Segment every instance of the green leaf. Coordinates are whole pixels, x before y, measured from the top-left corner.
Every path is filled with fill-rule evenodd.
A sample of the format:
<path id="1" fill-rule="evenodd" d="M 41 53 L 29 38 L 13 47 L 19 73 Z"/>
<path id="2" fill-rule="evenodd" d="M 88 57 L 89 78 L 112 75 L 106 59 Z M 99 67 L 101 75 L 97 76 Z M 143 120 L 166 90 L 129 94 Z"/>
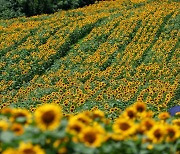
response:
<path id="1" fill-rule="evenodd" d="M 111 153 L 112 151 L 113 146 L 111 145 L 107 144 L 102 147 L 103 153 Z"/>
<path id="2" fill-rule="evenodd" d="M 18 117 L 17 119 L 16 117 L 16 122 L 21 123 L 22 123 L 26 122 L 26 118 L 24 117 Z"/>
<path id="3" fill-rule="evenodd" d="M 88 154 L 94 154 L 96 150 L 95 148 L 91 148 L 87 147 L 83 144 L 75 144 L 74 149 L 75 150 L 77 154 L 81 153 L 85 154 L 83 153 Z"/>
<path id="4" fill-rule="evenodd" d="M 139 154 L 138 151 L 137 147 L 136 146 L 134 141 L 129 140 L 123 143 L 127 146 L 129 147 L 127 148 L 130 148 L 133 153 L 134 154 Z"/>
<path id="5" fill-rule="evenodd" d="M 8 143 L 12 142 L 15 137 L 13 132 L 5 131 L 1 133 L 0 136 L 0 140 L 3 142 Z"/>
<path id="6" fill-rule="evenodd" d="M 148 150 L 141 150 L 139 154 L 148 154 L 149 153 Z"/>

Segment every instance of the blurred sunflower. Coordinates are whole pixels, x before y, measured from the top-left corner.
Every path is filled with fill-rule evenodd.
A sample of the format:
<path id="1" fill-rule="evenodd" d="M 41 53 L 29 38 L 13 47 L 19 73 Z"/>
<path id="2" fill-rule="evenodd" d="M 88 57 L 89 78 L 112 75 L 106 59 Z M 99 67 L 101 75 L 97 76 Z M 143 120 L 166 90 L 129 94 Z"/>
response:
<path id="1" fill-rule="evenodd" d="M 130 135 L 134 134 L 136 132 L 137 126 L 134 122 L 130 120 L 125 118 L 120 117 L 117 119 L 116 120 L 113 125 L 113 130 L 115 134 L 118 134 L 122 136 L 127 137 Z"/>
<path id="2" fill-rule="evenodd" d="M 23 119 L 21 123 L 21 120 L 20 123 L 25 124 L 29 124 L 31 121 L 31 115 L 29 111 L 25 109 L 19 109 L 21 108 L 17 109 L 13 109 L 12 114 L 11 118 L 10 116 L 10 121 L 13 122 L 20 122 L 18 121 L 20 117 L 21 118 Z"/>
<path id="3" fill-rule="evenodd" d="M 5 120 L 0 120 L 0 130 L 6 131 L 8 129 L 9 125 Z"/>
<path id="4" fill-rule="evenodd" d="M 35 114 L 35 120 L 37 124 L 37 125 L 40 129 L 44 131 L 47 130 L 53 130 L 57 128 L 59 126 L 61 118 L 62 118 L 62 112 L 60 106 L 59 106 L 55 104 L 45 104 L 45 105 L 38 107 L 37 110 L 36 109 L 34 116 Z"/>
<path id="5" fill-rule="evenodd" d="M 170 114 L 167 112 L 161 112 L 158 116 L 159 119 L 161 120 L 165 120 L 169 118 L 170 118 Z"/>
<path id="6" fill-rule="evenodd" d="M 82 112 L 84 113 L 80 113 L 77 115 L 73 117 L 76 119 L 76 120 L 81 122 L 86 125 L 90 124 L 92 121 L 92 120 L 88 115 L 87 117 L 86 112 Z"/>
<path id="7" fill-rule="evenodd" d="M 146 118 L 152 118 L 154 114 L 154 112 L 152 111 L 146 111 L 141 114 L 141 119 Z"/>
<path id="8" fill-rule="evenodd" d="M 22 143 L 24 142 L 20 143 L 20 145 L 17 151 L 18 151 L 18 154 L 45 154 L 45 151 L 38 145 L 33 145 L 30 143 Z"/>
<path id="9" fill-rule="evenodd" d="M 146 104 L 143 102 L 137 101 L 139 102 L 137 102 L 132 106 L 135 108 L 136 112 L 141 114 L 142 113 L 145 111 L 146 111 Z"/>
<path id="10" fill-rule="evenodd" d="M 178 127 L 177 126 L 169 125 L 166 127 L 166 141 L 168 142 L 172 142 L 179 138 L 180 136 L 180 131 Z"/>
<path id="11" fill-rule="evenodd" d="M 65 147 L 63 147 L 58 150 L 58 154 L 67 154 L 68 152 L 67 148 Z"/>
<path id="12" fill-rule="evenodd" d="M 174 115 L 179 116 L 180 116 L 180 112 L 178 112 Z"/>
<path id="13" fill-rule="evenodd" d="M 180 119 L 175 119 L 172 121 L 173 125 L 174 125 L 178 126 L 180 129 Z"/>
<path id="14" fill-rule="evenodd" d="M 6 150 L 1 153 L 3 154 L 17 154 L 18 153 L 16 149 L 10 148 L 6 149 Z"/>
<path id="15" fill-rule="evenodd" d="M 123 116 L 125 116 L 125 118 L 131 119 L 131 120 L 136 118 L 136 112 L 135 108 L 131 107 L 127 107 L 129 108 L 126 108 L 125 113 L 124 111 Z"/>
<path id="16" fill-rule="evenodd" d="M 10 115 L 11 115 L 13 110 L 11 108 L 7 107 L 5 108 L 3 108 L 0 112 L 1 114 Z"/>
<path id="17" fill-rule="evenodd" d="M 104 117 L 104 112 L 100 110 L 94 110 L 92 113 L 92 119 L 97 119 L 95 118 L 103 119 Z"/>
<path id="18" fill-rule="evenodd" d="M 93 126 L 89 126 L 85 127 L 79 135 L 80 140 L 87 146 L 92 147 L 97 147 L 101 146 L 102 143 L 106 137 L 106 135 L 105 131 L 99 124 L 95 123 Z"/>
<path id="19" fill-rule="evenodd" d="M 66 127 L 67 132 L 68 132 L 75 135 L 81 132 L 82 130 L 85 126 L 82 122 L 77 120 L 73 118 L 72 117 L 69 121 L 67 128 Z"/>
<path id="20" fill-rule="evenodd" d="M 146 133 L 149 139 L 154 143 L 160 143 L 164 140 L 165 136 L 165 132 L 166 134 L 165 130 L 164 125 L 161 125 L 157 124 L 153 126 L 152 129 L 151 129 Z"/>
<path id="21" fill-rule="evenodd" d="M 143 133 L 150 130 L 155 124 L 155 121 L 153 119 L 149 118 L 144 118 L 146 119 L 143 119 L 139 125 L 138 133 L 139 131 L 139 133 Z"/>
<path id="22" fill-rule="evenodd" d="M 24 129 L 22 125 L 18 123 L 14 123 L 11 127 L 11 130 L 17 135 L 22 135 L 24 133 Z"/>
<path id="23" fill-rule="evenodd" d="M 69 138 L 67 137 L 63 138 L 57 140 L 53 143 L 53 147 L 57 149 L 57 147 L 58 149 L 60 145 L 61 147 L 61 144 L 66 144 L 69 140 Z"/>
<path id="24" fill-rule="evenodd" d="M 92 113 L 91 111 L 87 110 L 86 110 L 82 112 L 83 114 L 84 115 L 88 117 L 91 117 Z"/>

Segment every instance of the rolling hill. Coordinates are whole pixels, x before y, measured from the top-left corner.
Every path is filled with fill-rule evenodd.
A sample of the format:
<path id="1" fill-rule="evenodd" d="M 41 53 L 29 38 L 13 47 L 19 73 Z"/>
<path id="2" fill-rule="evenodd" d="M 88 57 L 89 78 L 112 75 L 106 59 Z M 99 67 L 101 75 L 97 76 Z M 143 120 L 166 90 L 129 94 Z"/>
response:
<path id="1" fill-rule="evenodd" d="M 179 14 L 180 2 L 162 0 L 160 1 L 146 0 L 119 0 L 115 1 L 104 1 L 82 8 L 66 11 L 61 11 L 51 15 L 41 15 L 28 18 L 22 17 L 9 20 L 0 20 L 0 106 L 1 108 L 11 105 L 17 107 L 26 108 L 33 111 L 41 104 L 53 102 L 59 104 L 63 107 L 64 114 L 75 113 L 88 109 L 94 110 L 98 108 L 114 116 L 136 101 L 144 101 L 152 111 L 167 111 L 171 106 L 180 105 L 179 96 L 179 49 L 180 42 L 179 38 L 180 16 Z"/>

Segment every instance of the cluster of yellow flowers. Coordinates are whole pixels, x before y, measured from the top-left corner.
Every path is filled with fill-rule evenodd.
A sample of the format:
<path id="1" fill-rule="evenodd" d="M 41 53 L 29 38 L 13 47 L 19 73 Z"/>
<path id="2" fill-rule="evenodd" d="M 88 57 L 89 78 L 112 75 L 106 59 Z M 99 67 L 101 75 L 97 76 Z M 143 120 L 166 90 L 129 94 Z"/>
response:
<path id="1" fill-rule="evenodd" d="M 0 133 L 9 131 L 14 133 L 18 140 L 18 145 L 12 146 L 9 142 L 10 147 L 6 148 L 7 141 L 5 140 L 6 136 L 1 135 L 0 139 L 0 143 L 4 154 L 8 154 L 17 153 L 27 154 L 26 152 L 38 154 L 45 153 L 47 147 L 49 147 L 47 144 L 52 144 L 53 148 L 59 151 L 59 153 L 68 153 L 68 147 L 66 143 L 70 144 L 70 141 L 76 144 L 79 143 L 83 143 L 87 147 L 94 148 L 98 148 L 102 146 L 110 141 L 121 142 L 128 140 L 132 140 L 135 142 L 140 139 L 141 144 L 149 143 L 147 148 L 153 149 L 154 144 L 160 144 L 165 142 L 175 144 L 179 140 L 180 134 L 180 119 L 176 119 L 172 120 L 168 112 L 163 112 L 158 115 L 158 119 L 153 119 L 153 111 L 147 110 L 145 103 L 141 102 L 137 102 L 126 109 L 114 122 L 108 119 L 103 111 L 99 110 L 89 111 L 87 110 L 83 112 L 76 115 L 71 115 L 66 118 L 68 122 L 64 125 L 63 117 L 62 112 L 60 106 L 53 104 L 46 104 L 42 106 L 38 107 L 34 114 L 32 114 L 25 109 L 19 109 L 5 108 L 0 112 L 0 116 L 3 117 L 0 121 Z M 33 137 L 36 138 L 40 135 L 38 133 L 46 134 L 48 131 L 55 132 L 54 135 L 57 135 L 56 139 L 49 135 L 48 138 L 44 137 L 45 138 L 41 137 L 39 143 L 33 144 Z M 31 133 L 27 131 L 33 127 L 37 127 L 38 129 L 31 132 L 32 133 L 30 138 L 21 137 L 20 142 L 18 136 L 25 136 L 29 133 Z M 58 133 L 62 131 L 61 124 L 64 128 L 64 136 L 61 138 L 58 137 Z M 44 150 L 42 144 L 46 140 L 46 147 Z M 15 137 L 12 141 L 16 142 Z M 36 136 L 33 136 L 33 133 L 36 133 Z M 70 133 L 70 136 L 66 135 Z"/>
<path id="2" fill-rule="evenodd" d="M 0 23 L 4 22 L 7 24 L 0 24 L 1 39 L 0 50 L 2 48 L 0 66 L 1 71 L 0 92 L 0 107 L 3 108 L 12 104 L 16 106 L 28 108 L 33 112 L 38 105 L 48 102 L 53 102 L 63 105 L 63 112 L 68 114 L 72 112 L 76 113 L 83 110 L 91 108 L 93 110 L 98 108 L 104 110 L 108 113 L 119 112 L 136 100 L 143 101 L 156 110 L 165 110 L 175 104 L 180 104 L 176 92 L 179 86 L 178 63 L 178 56 L 179 52 L 178 39 L 180 35 L 177 24 L 179 8 L 179 3 L 164 0 L 162 1 L 126 0 L 122 1 L 105 1 L 83 8 L 67 11 L 62 11 L 49 16 L 43 15 L 30 18 L 19 18 L 8 21 L 1 20 Z"/>

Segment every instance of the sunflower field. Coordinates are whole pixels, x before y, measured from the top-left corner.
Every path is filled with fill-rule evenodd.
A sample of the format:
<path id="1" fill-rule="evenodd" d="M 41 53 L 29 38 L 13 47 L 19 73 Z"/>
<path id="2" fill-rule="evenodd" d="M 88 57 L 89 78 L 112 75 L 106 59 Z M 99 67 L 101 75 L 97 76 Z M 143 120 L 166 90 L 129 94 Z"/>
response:
<path id="1" fill-rule="evenodd" d="M 80 8 L 58 12 L 49 15 L 45 14 L 31 17 L 21 17 L 5 20 L 0 20 L 0 153 L 7 154 L 46 154 L 66 153 L 89 154 L 118 154 L 153 154 L 160 152 L 167 154 L 180 154 L 180 122 L 179 113 L 172 117 L 168 112 L 173 106 L 180 106 L 180 77 L 179 72 L 180 56 L 180 16 L 179 12 L 180 4 L 178 0 L 109 0 L 107 1 L 98 1 L 94 4 Z"/>

